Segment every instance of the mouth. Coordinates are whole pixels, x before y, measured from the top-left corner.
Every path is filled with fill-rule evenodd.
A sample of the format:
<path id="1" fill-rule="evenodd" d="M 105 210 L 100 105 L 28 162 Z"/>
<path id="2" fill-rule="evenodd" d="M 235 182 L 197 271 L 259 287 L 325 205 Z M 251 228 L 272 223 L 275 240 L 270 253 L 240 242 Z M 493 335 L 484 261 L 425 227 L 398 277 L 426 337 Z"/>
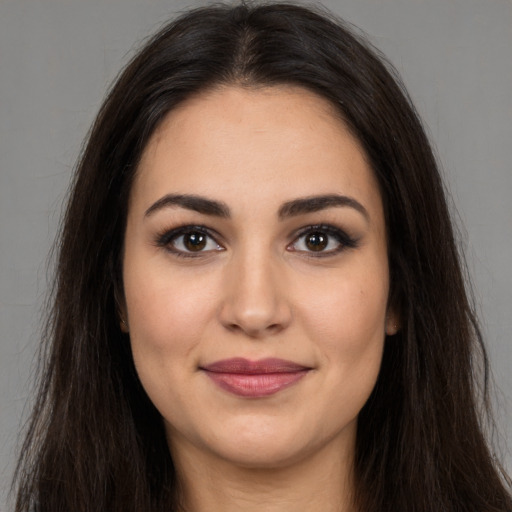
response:
<path id="1" fill-rule="evenodd" d="M 271 358 L 253 361 L 242 358 L 233 358 L 215 362 L 209 365 L 200 368 L 214 383 L 222 389 L 238 396 L 254 398 L 266 397 L 274 394 L 297 383 L 312 369 L 287 360 Z"/>

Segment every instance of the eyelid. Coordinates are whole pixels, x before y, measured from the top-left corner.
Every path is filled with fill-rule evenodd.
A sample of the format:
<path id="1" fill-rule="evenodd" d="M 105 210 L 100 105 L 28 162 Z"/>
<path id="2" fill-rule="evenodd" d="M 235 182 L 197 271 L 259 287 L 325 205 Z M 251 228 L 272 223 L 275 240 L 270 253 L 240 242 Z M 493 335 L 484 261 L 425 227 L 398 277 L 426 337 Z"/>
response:
<path id="1" fill-rule="evenodd" d="M 333 256 L 349 249 L 356 248 L 360 240 L 351 236 L 345 230 L 330 224 L 316 224 L 304 227 L 295 233 L 293 240 L 286 248 L 292 252 L 296 252 L 306 257 L 319 258 Z M 321 232 L 326 234 L 327 236 L 335 238 L 339 244 L 337 248 L 326 251 L 314 251 L 298 250 L 290 248 L 295 244 L 303 237 L 309 233 Z"/>
<path id="2" fill-rule="evenodd" d="M 201 225 L 184 224 L 183 225 L 172 228 L 165 229 L 157 233 L 154 240 L 156 246 L 164 248 L 170 253 L 179 257 L 185 257 L 194 258 L 206 255 L 216 251 L 225 249 L 223 245 L 219 242 L 220 235 L 216 231 Z M 216 249 L 205 250 L 196 252 L 190 251 L 185 251 L 172 247 L 171 242 L 181 236 L 196 232 L 203 234 L 213 240 L 217 247 Z"/>
<path id="3" fill-rule="evenodd" d="M 345 229 L 329 224 L 315 224 L 306 226 L 296 231 L 294 234 L 290 235 L 293 239 L 291 243 L 287 245 L 286 249 L 292 252 L 298 253 L 305 257 L 319 258 L 333 256 L 346 250 L 356 248 L 359 243 L 359 239 L 351 236 L 347 233 Z M 202 225 L 185 224 L 172 228 L 168 228 L 160 231 L 155 237 L 154 243 L 158 247 L 164 248 L 170 253 L 179 257 L 184 257 L 195 258 L 208 255 L 214 252 L 225 250 L 224 244 L 218 241 L 223 238 L 217 231 Z M 212 240 L 217 245 L 217 249 L 200 250 L 196 252 L 181 250 L 172 246 L 171 242 L 179 237 L 193 232 L 197 232 L 203 234 Z M 298 250 L 293 247 L 300 239 L 310 233 L 314 233 L 319 232 L 323 233 L 337 241 L 338 245 L 335 249 L 317 251 L 307 250 Z"/>

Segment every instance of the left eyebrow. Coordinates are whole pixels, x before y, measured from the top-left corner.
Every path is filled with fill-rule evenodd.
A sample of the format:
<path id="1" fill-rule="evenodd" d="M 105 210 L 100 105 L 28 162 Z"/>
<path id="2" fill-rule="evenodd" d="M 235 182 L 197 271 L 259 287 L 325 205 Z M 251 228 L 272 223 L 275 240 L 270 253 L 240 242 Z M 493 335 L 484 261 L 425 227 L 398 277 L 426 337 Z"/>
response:
<path id="1" fill-rule="evenodd" d="M 323 210 L 334 207 L 349 207 L 354 209 L 361 214 L 369 222 L 370 218 L 369 214 L 362 204 L 353 198 L 347 196 L 334 194 L 328 195 L 311 196 L 297 199 L 285 203 L 279 208 L 278 215 L 280 220 L 291 217 Z"/>

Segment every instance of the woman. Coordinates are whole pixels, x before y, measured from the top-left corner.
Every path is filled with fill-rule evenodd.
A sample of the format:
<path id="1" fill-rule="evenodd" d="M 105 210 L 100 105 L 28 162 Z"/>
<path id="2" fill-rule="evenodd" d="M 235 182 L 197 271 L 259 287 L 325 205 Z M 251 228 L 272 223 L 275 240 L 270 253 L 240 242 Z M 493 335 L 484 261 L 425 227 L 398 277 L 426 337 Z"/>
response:
<path id="1" fill-rule="evenodd" d="M 298 6 L 272 5 L 205 8 L 187 13 L 157 34 L 125 69 L 99 113 L 77 171 L 63 227 L 53 313 L 48 324 L 45 370 L 18 472 L 18 510 L 172 510 L 475 511 L 511 511 L 510 483 L 487 447 L 479 411 L 487 402 L 485 353 L 464 284 L 442 186 L 432 152 L 414 110 L 396 78 L 369 47 L 340 22 Z"/>

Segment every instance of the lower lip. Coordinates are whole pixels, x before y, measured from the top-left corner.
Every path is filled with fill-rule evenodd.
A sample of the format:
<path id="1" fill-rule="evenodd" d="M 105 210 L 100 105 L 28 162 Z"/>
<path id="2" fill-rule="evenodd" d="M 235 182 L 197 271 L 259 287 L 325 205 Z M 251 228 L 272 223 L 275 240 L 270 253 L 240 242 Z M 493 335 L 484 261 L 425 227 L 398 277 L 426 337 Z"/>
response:
<path id="1" fill-rule="evenodd" d="M 222 373 L 206 371 L 207 376 L 222 389 L 239 396 L 255 398 L 269 396 L 293 385 L 302 379 L 309 370 L 302 370 L 294 372 L 260 374 L 244 374 Z"/>

